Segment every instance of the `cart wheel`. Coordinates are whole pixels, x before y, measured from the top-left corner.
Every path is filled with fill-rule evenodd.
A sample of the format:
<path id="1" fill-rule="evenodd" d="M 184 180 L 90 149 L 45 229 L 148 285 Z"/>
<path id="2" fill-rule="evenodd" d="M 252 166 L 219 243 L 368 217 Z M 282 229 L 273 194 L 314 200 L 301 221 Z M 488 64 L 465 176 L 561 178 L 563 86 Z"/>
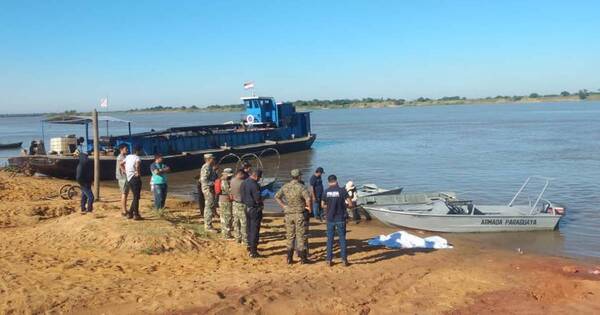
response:
<path id="1" fill-rule="evenodd" d="M 77 196 L 81 195 L 81 192 L 80 187 L 76 186 L 71 186 L 68 190 L 67 194 L 68 198 L 68 199 L 72 199 Z"/>
<path id="2" fill-rule="evenodd" d="M 21 171 L 22 173 L 27 176 L 32 176 L 36 173 L 35 172 L 31 166 L 29 162 L 26 162 L 23 166 L 22 164 Z"/>
<path id="3" fill-rule="evenodd" d="M 64 185 L 60 188 L 59 193 L 60 197 L 65 200 L 70 199 L 68 193 L 70 188 L 74 186 L 70 184 L 65 184 L 67 185 Z"/>

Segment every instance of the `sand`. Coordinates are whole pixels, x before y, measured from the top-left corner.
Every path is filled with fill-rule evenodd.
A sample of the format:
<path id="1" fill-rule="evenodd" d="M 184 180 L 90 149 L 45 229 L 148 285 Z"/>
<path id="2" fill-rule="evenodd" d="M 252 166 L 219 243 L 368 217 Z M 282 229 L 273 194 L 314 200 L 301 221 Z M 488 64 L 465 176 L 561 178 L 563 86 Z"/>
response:
<path id="1" fill-rule="evenodd" d="M 349 225 L 349 268 L 338 263 L 331 268 L 324 264 L 324 224 L 312 224 L 311 253 L 312 265 L 285 264 L 284 226 L 280 217 L 265 217 L 259 249 L 265 258 L 250 259 L 243 248 L 234 242 L 221 240 L 218 235 L 205 234 L 193 204 L 169 198 L 164 214 L 150 210 L 150 193 L 143 193 L 142 214 L 147 220 L 138 222 L 123 219 L 118 208 L 118 190 L 104 187 L 94 214 L 82 215 L 78 213 L 78 200 L 62 200 L 56 196 L 58 189 L 67 181 L 17 176 L 13 178 L 0 171 L 0 314 L 40 313 L 109 314 L 398 314 L 408 313 L 429 314 L 564 314 L 600 312 L 600 276 L 588 272 L 600 269 L 598 262 L 587 262 L 486 248 L 470 241 L 450 239 L 455 249 L 434 251 L 408 251 L 369 247 L 364 241 L 372 236 L 394 231 L 375 222 Z"/>

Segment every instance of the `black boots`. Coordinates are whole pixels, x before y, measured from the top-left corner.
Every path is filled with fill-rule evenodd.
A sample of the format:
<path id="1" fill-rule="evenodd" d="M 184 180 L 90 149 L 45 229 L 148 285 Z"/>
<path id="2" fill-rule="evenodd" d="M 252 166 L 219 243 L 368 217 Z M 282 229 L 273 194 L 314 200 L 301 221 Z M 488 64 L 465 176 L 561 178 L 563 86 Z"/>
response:
<path id="1" fill-rule="evenodd" d="M 248 246 L 249 256 L 252 258 L 259 258 L 262 256 L 258 253 L 257 249 L 252 247 L 253 246 Z"/>
<path id="2" fill-rule="evenodd" d="M 130 214 L 129 218 L 133 218 L 133 220 L 140 221 L 138 220 L 142 220 L 144 219 L 140 216 L 139 211 L 140 210 L 136 210 L 131 213 Z"/>
<path id="3" fill-rule="evenodd" d="M 300 263 L 303 264 L 309 264 L 310 262 L 308 259 L 308 255 L 306 250 L 302 250 L 304 251 L 299 251 L 298 250 L 297 255 L 300 259 Z M 293 248 L 287 250 L 287 264 L 291 265 L 293 262 L 294 249 Z"/>
<path id="4" fill-rule="evenodd" d="M 310 260 L 309 262 L 307 252 L 308 251 L 304 250 L 298 254 L 301 260 L 300 259 L 301 264 L 306 264 L 310 263 Z"/>

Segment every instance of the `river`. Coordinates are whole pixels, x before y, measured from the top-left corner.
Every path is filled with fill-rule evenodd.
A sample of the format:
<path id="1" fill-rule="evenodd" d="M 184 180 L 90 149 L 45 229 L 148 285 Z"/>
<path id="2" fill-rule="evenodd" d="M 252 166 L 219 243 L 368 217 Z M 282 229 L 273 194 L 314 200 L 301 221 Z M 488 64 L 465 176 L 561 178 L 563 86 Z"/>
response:
<path id="1" fill-rule="evenodd" d="M 567 215 L 561 221 L 559 230 L 550 232 L 476 234 L 445 237 L 467 237 L 489 244 L 562 256 L 581 257 L 600 257 L 600 116 L 600 102 L 575 102 L 571 103 L 547 103 L 504 105 L 473 105 L 334 110 L 320 110 L 312 113 L 312 130 L 319 136 L 311 151 L 282 155 L 278 178 L 286 178 L 290 168 L 301 168 L 307 176 L 318 166 L 324 167 L 327 174 L 335 174 L 343 181 L 352 180 L 358 183 L 375 183 L 383 187 L 405 187 L 405 191 L 455 191 L 463 198 L 486 203 L 508 203 L 523 181 L 530 175 L 541 175 L 554 178 L 545 196 L 549 199 L 567 206 Z M 241 113 L 160 113 L 110 114 L 117 117 L 133 121 L 133 132 L 178 126 L 217 123 L 240 119 Z M 43 133 L 39 117 L 0 118 L 0 143 L 22 141 L 26 144 Z M 179 194 L 188 194 L 193 188 L 193 177 L 197 171 L 171 174 L 171 190 Z M 51 136 L 84 133 L 81 126 L 44 125 L 47 147 Z M 127 126 L 114 124 L 109 127 L 112 134 L 126 133 Z M 274 173 L 275 157 L 264 161 L 268 172 Z M 18 154 L 17 150 L 0 152 L 0 157 Z M 531 199 L 536 198 L 535 188 L 525 194 Z M 540 182 L 532 187 L 541 188 Z"/>

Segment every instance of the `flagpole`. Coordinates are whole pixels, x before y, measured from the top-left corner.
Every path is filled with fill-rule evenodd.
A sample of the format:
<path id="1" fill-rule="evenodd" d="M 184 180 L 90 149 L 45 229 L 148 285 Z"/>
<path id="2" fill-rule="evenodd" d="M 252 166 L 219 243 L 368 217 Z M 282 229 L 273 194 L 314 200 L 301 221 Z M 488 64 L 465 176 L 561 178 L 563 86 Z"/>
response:
<path id="1" fill-rule="evenodd" d="M 109 137 L 109 122 L 107 118 L 106 123 L 106 136 Z M 108 96 L 106 96 L 106 109 L 105 113 L 107 117 L 108 115 L 108 107 L 109 105 Z"/>

